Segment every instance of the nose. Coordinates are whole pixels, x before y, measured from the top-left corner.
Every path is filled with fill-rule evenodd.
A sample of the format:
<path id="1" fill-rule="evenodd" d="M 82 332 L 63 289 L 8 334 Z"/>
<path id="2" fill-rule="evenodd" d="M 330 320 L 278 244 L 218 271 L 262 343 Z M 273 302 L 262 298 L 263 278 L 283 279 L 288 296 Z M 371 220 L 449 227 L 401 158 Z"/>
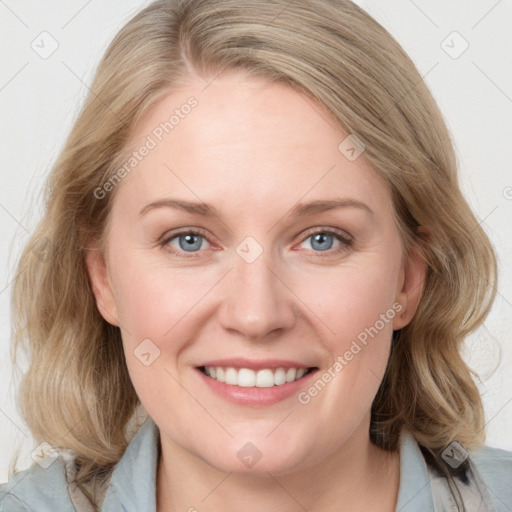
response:
<path id="1" fill-rule="evenodd" d="M 265 251 L 254 261 L 249 263 L 235 253 L 234 258 L 234 267 L 224 285 L 224 295 L 219 314 L 219 320 L 223 328 L 229 331 L 238 333 L 254 341 L 264 341 L 279 335 L 293 327 L 295 320 L 295 310 L 293 302 L 294 295 L 285 283 L 283 278 L 273 268 Z"/>

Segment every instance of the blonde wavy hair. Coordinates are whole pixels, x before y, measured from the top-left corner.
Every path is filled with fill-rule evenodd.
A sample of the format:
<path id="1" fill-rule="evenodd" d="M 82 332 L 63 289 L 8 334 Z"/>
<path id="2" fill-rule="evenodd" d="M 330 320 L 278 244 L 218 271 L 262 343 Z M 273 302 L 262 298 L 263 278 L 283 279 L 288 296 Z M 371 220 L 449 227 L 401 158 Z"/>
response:
<path id="1" fill-rule="evenodd" d="M 19 348 L 31 353 L 30 365 L 19 386 L 19 407 L 36 440 L 76 453 L 77 483 L 97 508 L 98 494 L 131 439 L 128 429 L 140 405 L 126 366 L 119 329 L 106 322 L 98 312 L 85 264 L 85 253 L 92 240 L 101 240 L 116 190 L 97 200 L 94 191 L 112 177 L 124 160 L 130 137 L 144 113 L 160 98 L 192 73 L 212 81 L 222 71 L 232 70 L 286 84 L 327 107 L 344 131 L 355 135 L 366 146 L 364 156 L 389 185 L 405 249 L 419 245 L 428 267 L 422 298 L 411 324 L 394 333 L 388 369 L 372 406 L 371 441 L 388 450 L 396 449 L 400 429 L 406 426 L 422 446 L 436 454 L 455 438 L 472 450 L 485 441 L 483 409 L 474 374 L 461 357 L 461 346 L 466 336 L 482 324 L 496 295 L 496 258 L 491 243 L 459 190 L 455 152 L 447 128 L 435 101 L 410 58 L 389 33 L 366 12 L 348 0 L 184 0 L 180 2 L 160 0 L 149 5 L 126 24 L 114 38 L 99 65 L 89 94 L 47 182 L 45 214 L 22 255 L 13 289 L 13 363 Z"/>

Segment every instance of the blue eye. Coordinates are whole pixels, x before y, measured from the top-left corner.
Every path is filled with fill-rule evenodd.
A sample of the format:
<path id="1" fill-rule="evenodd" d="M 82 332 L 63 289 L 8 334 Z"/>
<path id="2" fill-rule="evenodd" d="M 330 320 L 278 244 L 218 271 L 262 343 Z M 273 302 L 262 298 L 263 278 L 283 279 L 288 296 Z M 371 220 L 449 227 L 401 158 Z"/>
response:
<path id="1" fill-rule="evenodd" d="M 196 252 L 202 247 L 203 241 L 207 239 L 198 232 L 194 231 L 188 231 L 186 232 L 179 233 L 168 239 L 165 243 L 173 248 L 172 252 L 178 252 L 178 248 L 179 249 L 186 252 Z M 177 239 L 179 247 L 174 246 L 171 242 L 175 241 Z"/>
<path id="2" fill-rule="evenodd" d="M 311 236 L 307 238 L 311 240 L 311 246 L 315 249 L 319 249 L 317 250 L 323 251 L 327 250 L 331 248 L 333 244 L 334 236 L 330 234 L 321 232 Z"/>
<path id="3" fill-rule="evenodd" d="M 331 229 L 320 229 L 316 228 L 316 231 L 310 231 L 310 234 L 303 238 L 301 244 L 311 240 L 309 250 L 313 251 L 315 256 L 327 256 L 337 254 L 346 250 L 351 246 L 352 240 L 349 235 L 342 232 L 338 233 Z M 189 229 L 174 234 L 165 238 L 161 244 L 167 251 L 179 258 L 190 258 L 197 257 L 203 248 L 203 242 L 209 243 L 205 234 L 201 231 L 197 229 Z M 337 242 L 336 246 L 333 245 Z"/>
<path id="4" fill-rule="evenodd" d="M 305 238 L 302 243 L 311 240 L 310 245 L 314 252 L 324 252 L 329 251 L 329 254 L 340 252 L 350 246 L 353 241 L 347 237 L 335 232 L 327 230 L 323 230 L 314 232 Z M 337 246 L 331 251 L 336 240 L 338 242 Z"/>

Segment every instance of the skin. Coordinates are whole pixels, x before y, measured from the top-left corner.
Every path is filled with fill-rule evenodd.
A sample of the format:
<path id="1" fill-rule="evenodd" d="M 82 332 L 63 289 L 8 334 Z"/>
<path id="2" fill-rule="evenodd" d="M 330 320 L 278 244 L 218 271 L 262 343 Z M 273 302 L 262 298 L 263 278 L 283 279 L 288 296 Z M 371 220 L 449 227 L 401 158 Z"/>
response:
<path id="1" fill-rule="evenodd" d="M 193 95 L 199 103 L 117 186 L 106 235 L 105 254 L 91 246 L 87 262 L 99 310 L 107 321 L 121 327 L 127 366 L 141 402 L 160 428 L 162 452 L 157 469 L 158 512 L 196 509 L 202 511 L 296 511 L 299 505 L 314 512 L 340 511 L 395 510 L 399 479 L 399 453 L 386 454 L 370 442 L 368 433 L 371 406 L 388 362 L 392 331 L 409 323 L 417 307 L 426 269 L 416 250 L 406 262 L 389 190 L 362 155 L 351 162 L 337 148 L 346 135 L 320 106 L 288 87 L 233 73 L 216 78 L 205 90 L 206 82 L 193 75 L 188 85 L 172 91 L 156 103 L 139 124 L 132 142 L 140 145 L 150 132 Z M 308 404 L 301 404 L 295 396 L 268 407 L 252 407 L 233 404 L 211 393 L 193 367 L 206 360 L 239 356 L 257 359 L 278 358 L 297 360 L 319 368 L 319 376 L 350 348 L 353 339 L 399 302 L 401 310 Z M 318 213 L 302 218 L 290 216 L 290 210 L 299 202 L 345 197 L 366 204 L 372 211 L 350 206 Z M 219 216 L 207 218 L 162 206 L 139 214 L 148 203 L 169 198 L 210 203 L 219 210 Z M 178 228 L 201 228 L 205 235 L 201 248 L 188 252 L 180 250 Z M 264 252 L 249 264 L 235 250 L 247 236 L 253 236 Z M 133 353 L 143 339 L 150 339 L 161 354 L 147 367 Z M 263 456 L 251 469 L 241 463 L 236 454 L 247 442 L 252 442 Z M 334 237 L 314 245 L 313 236 L 328 229 L 352 237 L 349 246 Z M 168 251 L 169 245 L 181 253 L 186 259 Z"/>

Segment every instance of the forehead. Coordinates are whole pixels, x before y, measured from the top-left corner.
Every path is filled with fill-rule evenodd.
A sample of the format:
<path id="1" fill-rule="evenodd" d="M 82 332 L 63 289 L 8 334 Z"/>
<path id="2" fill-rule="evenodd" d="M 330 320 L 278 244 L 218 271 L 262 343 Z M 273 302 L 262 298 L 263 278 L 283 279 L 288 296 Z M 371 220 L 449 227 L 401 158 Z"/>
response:
<path id="1" fill-rule="evenodd" d="M 283 203 L 291 207 L 302 198 L 309 200 L 345 197 L 372 202 L 378 208 L 389 208 L 390 196 L 385 184 L 362 155 L 352 162 L 339 147 L 349 135 L 339 128 L 330 113 L 319 104 L 288 86 L 234 73 L 215 79 L 210 83 L 195 78 L 187 85 L 170 91 L 149 110 L 136 127 L 131 143 L 134 150 L 146 148 L 122 183 L 123 195 L 132 195 L 132 200 L 141 204 L 167 195 L 235 207 L 239 212 Z"/>

